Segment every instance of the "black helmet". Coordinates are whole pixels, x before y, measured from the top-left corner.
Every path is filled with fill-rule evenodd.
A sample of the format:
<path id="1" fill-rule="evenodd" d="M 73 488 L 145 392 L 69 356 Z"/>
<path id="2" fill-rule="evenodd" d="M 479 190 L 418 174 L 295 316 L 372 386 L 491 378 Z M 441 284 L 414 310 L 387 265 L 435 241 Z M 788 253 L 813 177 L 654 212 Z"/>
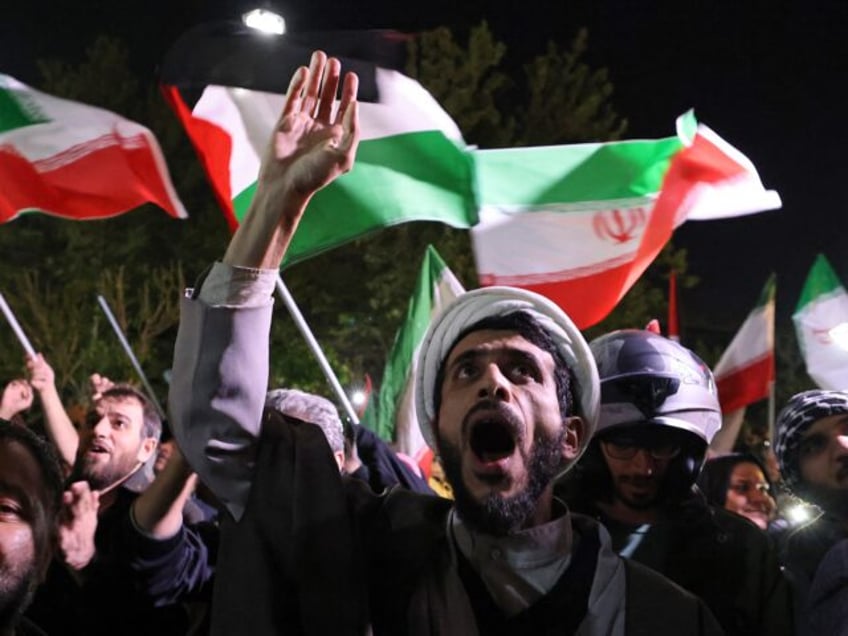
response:
<path id="1" fill-rule="evenodd" d="M 597 431 L 599 435 L 611 429 L 632 426 L 658 425 L 685 431 L 699 438 L 707 446 L 721 426 L 721 412 L 716 385 L 711 371 L 699 357 L 678 343 L 652 332 L 636 329 L 615 331 L 590 341 L 590 348 L 596 360 L 601 383 L 601 413 Z"/>

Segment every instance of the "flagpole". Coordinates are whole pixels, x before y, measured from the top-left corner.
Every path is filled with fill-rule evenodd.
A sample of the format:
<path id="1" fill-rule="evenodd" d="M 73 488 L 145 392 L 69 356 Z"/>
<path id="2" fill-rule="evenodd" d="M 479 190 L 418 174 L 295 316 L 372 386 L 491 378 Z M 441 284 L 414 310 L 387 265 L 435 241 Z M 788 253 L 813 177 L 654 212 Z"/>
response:
<path id="1" fill-rule="evenodd" d="M 100 306 L 110 323 L 127 356 L 130 360 L 136 372 L 140 378 L 150 398 L 161 418 L 165 419 L 166 415 L 137 359 L 119 325 L 106 300 L 102 295 L 98 295 L 97 299 Z"/>
<path id="2" fill-rule="evenodd" d="M 768 405 L 768 426 L 769 442 L 773 445 L 775 438 L 775 412 L 776 408 L 775 386 L 775 382 L 771 381 L 769 384 Z"/>
<path id="3" fill-rule="evenodd" d="M 0 294 L 0 307 L 10 325 L 17 337 L 20 343 L 29 357 L 35 357 L 36 353 L 33 347 L 1 292 Z"/>
<path id="4" fill-rule="evenodd" d="M 276 281 L 276 288 L 283 302 L 286 306 L 291 316 L 317 361 L 320 367 L 352 423 L 359 424 L 359 419 L 348 397 L 337 378 L 307 323 L 287 287 L 278 273 Z"/>

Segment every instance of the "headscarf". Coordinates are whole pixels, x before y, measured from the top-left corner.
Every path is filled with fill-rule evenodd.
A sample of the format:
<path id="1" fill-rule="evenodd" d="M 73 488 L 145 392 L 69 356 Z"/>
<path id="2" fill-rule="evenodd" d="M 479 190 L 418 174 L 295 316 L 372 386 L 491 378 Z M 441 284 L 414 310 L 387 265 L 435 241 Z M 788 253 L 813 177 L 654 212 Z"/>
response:
<path id="1" fill-rule="evenodd" d="M 778 460 L 782 476 L 787 486 L 791 488 L 797 487 L 801 481 L 799 458 L 799 447 L 802 436 L 815 422 L 826 417 L 848 413 L 848 393 L 842 391 L 810 390 L 794 395 L 780 412 L 776 421 L 776 436 L 774 451 Z"/>

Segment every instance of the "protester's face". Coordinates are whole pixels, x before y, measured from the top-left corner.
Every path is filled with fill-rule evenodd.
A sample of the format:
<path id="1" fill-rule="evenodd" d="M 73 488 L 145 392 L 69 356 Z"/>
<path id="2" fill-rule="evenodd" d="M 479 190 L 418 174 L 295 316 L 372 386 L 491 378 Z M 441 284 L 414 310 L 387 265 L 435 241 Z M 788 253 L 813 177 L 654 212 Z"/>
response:
<path id="1" fill-rule="evenodd" d="M 38 463 L 26 447 L 15 441 L 7 440 L 0 442 L 0 627 L 14 623 L 19 613 L 28 605 L 50 559 L 52 548 L 44 538 L 43 545 L 36 545 L 36 536 L 46 537 L 52 534 L 44 527 L 47 495 L 44 483 Z"/>
<path id="2" fill-rule="evenodd" d="M 552 479 L 567 461 L 576 458 L 582 429 L 579 418 L 569 418 L 564 424 L 558 400 L 553 356 L 512 331 L 482 330 L 470 333 L 457 343 L 446 359 L 437 424 L 439 448 L 444 469 L 455 495 L 458 512 L 465 521 L 486 532 L 501 534 L 536 522 L 537 503 L 543 495 L 548 496 Z"/>
<path id="3" fill-rule="evenodd" d="M 611 476 L 615 498 L 627 507 L 639 510 L 649 510 L 659 505 L 659 494 L 662 483 L 672 457 L 670 449 L 674 446 L 652 448 L 633 445 L 629 439 L 627 445 L 618 443 L 614 439 L 610 441 L 600 441 L 600 447 Z"/>
<path id="4" fill-rule="evenodd" d="M 802 436 L 799 447 L 799 465 L 801 477 L 804 484 L 816 500 L 827 509 L 832 503 L 844 509 L 848 495 L 848 415 L 840 414 L 823 418 L 815 422 Z"/>
<path id="5" fill-rule="evenodd" d="M 762 471 L 756 464 L 749 462 L 741 462 L 735 466 L 730 474 L 724 507 L 728 510 L 747 518 L 763 530 L 767 529 L 769 523 L 776 509 L 776 504 L 769 491 L 769 485 Z"/>
<path id="6" fill-rule="evenodd" d="M 77 460 L 79 471 L 82 478 L 88 481 L 93 489 L 100 490 L 112 485 L 126 477 L 147 461 L 155 450 L 157 441 L 153 438 L 143 438 L 143 409 L 141 404 L 135 397 L 105 397 L 100 400 L 82 430 Z"/>

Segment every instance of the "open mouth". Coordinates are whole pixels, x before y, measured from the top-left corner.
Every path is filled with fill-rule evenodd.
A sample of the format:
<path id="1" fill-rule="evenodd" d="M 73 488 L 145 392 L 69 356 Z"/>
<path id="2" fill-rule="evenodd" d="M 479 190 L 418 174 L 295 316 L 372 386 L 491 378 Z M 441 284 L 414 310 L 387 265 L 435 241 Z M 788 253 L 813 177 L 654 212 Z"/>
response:
<path id="1" fill-rule="evenodd" d="M 485 418 L 473 424 L 469 440 L 470 448 L 480 461 L 484 463 L 494 463 L 511 456 L 515 450 L 516 446 L 513 429 L 508 422 L 500 418 Z"/>
<path id="2" fill-rule="evenodd" d="M 97 454 L 108 454 L 109 452 L 108 448 L 100 444 L 94 443 L 89 448 L 87 451 L 88 453 Z"/>

